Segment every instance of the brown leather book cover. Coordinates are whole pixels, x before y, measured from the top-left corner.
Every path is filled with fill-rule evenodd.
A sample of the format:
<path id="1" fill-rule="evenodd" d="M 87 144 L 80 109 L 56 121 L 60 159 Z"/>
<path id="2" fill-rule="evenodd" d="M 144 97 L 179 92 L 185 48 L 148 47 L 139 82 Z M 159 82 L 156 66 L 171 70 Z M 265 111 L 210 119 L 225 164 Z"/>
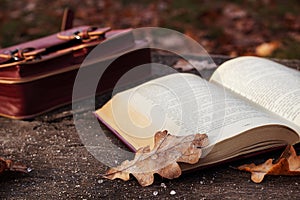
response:
<path id="1" fill-rule="evenodd" d="M 71 103 L 72 99 L 73 84 L 80 66 L 87 71 L 92 71 L 105 66 L 106 63 L 114 60 L 107 68 L 101 79 L 101 85 L 96 92 L 99 93 L 107 91 L 113 88 L 122 75 L 136 66 L 148 63 L 151 61 L 150 51 L 147 47 L 147 41 L 135 41 L 130 29 L 122 30 L 110 30 L 110 28 L 93 28 L 86 26 L 74 28 L 55 34 L 0 50 L 0 115 L 11 118 L 21 119 L 30 118 L 63 105 Z M 81 64 L 89 53 L 98 45 L 105 42 L 110 47 L 101 53 L 101 59 L 94 58 L 94 62 L 83 67 Z M 145 69 L 141 76 L 146 76 L 150 75 L 150 69 Z M 83 94 L 82 98 L 93 94 Z"/>

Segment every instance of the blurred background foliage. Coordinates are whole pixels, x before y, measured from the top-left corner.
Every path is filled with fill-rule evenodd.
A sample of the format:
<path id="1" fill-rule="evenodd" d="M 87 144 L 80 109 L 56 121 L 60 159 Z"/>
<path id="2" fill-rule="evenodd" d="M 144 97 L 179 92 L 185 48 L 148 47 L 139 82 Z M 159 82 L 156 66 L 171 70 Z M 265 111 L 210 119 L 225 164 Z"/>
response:
<path id="1" fill-rule="evenodd" d="M 75 11 L 75 15 L 74 26 L 85 25 L 109 26 L 115 29 L 120 28 L 154 26 L 169 28 L 179 31 L 188 35 L 197 41 L 211 54 L 219 54 L 235 56 L 244 55 L 253 55 L 293 59 L 300 59 L 300 0 L 290 0 L 286 1 L 278 0 L 233 0 L 229 1 L 221 0 L 217 1 L 203 0 L 143 0 L 139 1 L 129 0 L 54 0 L 50 1 L 46 0 L 24 0 L 20 1 L 0 0 L 0 47 L 5 47 L 50 34 L 59 31 L 63 12 L 66 7 L 70 8 Z"/>

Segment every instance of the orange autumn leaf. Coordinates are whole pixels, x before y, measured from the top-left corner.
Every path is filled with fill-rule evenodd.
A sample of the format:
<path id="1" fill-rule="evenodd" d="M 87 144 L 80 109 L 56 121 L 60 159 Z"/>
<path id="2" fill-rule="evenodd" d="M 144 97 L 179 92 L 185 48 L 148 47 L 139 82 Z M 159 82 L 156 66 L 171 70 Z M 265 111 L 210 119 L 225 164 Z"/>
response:
<path id="1" fill-rule="evenodd" d="M 240 170 L 251 172 L 251 180 L 256 183 L 260 183 L 264 179 L 265 175 L 300 175 L 300 156 L 297 156 L 295 149 L 290 145 L 288 145 L 277 161 L 274 164 L 272 159 L 268 159 L 265 163 L 259 165 L 251 164 L 246 164 L 239 167 L 237 168 Z"/>
<path id="2" fill-rule="evenodd" d="M 104 177 L 112 180 L 118 178 L 126 181 L 130 179 L 130 173 L 134 176 L 142 186 L 147 186 L 152 184 L 154 180 L 154 174 L 156 173 L 165 178 L 171 179 L 179 177 L 181 174 L 181 169 L 177 162 L 183 162 L 191 164 L 197 163 L 200 157 L 202 152 L 201 148 L 208 144 L 207 134 L 199 134 L 184 136 L 174 136 L 167 133 L 167 131 L 163 131 L 155 133 L 154 139 L 155 143 L 153 148 L 151 151 L 149 146 L 140 148 L 136 153 L 134 159 L 130 161 L 126 160 L 119 166 L 109 169 L 104 176 Z"/>
<path id="3" fill-rule="evenodd" d="M 280 44 L 278 41 L 272 41 L 274 42 L 264 43 L 263 43 L 256 47 L 255 51 L 256 55 L 261 56 L 270 56 L 275 50 L 279 48 Z"/>
<path id="4" fill-rule="evenodd" d="M 7 160 L 0 157 L 0 174 L 4 172 L 5 171 L 15 171 L 25 173 L 27 173 L 31 171 L 32 170 L 25 165 L 21 163 L 12 161 L 13 160 Z"/>

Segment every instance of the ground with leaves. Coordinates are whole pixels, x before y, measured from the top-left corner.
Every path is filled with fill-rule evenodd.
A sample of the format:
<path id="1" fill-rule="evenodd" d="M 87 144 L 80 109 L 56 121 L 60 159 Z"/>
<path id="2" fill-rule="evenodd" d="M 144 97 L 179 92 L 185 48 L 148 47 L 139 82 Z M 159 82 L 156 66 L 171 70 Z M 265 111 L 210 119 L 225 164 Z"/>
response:
<path id="1" fill-rule="evenodd" d="M 237 199 L 241 198 L 246 199 L 284 199 L 287 197 L 290 199 L 299 199 L 300 195 L 299 188 L 299 177 L 268 177 L 260 184 L 256 184 L 250 181 L 249 174 L 232 168 L 230 166 L 237 166 L 243 163 L 248 163 L 253 162 L 253 159 L 244 160 L 238 163 L 233 163 L 191 173 L 192 174 L 184 174 L 177 179 L 170 180 L 157 177 L 152 185 L 145 188 L 140 186 L 138 182 L 133 178 L 126 182 L 119 180 L 114 181 L 103 179 L 100 174 L 106 171 L 107 167 L 98 161 L 90 155 L 81 142 L 77 134 L 71 117 L 55 118 L 63 111 L 61 110 L 31 121 L 19 121 L 0 118 L 1 125 L 0 132 L 1 154 L 7 158 L 11 158 L 15 160 L 21 160 L 34 170 L 28 174 L 7 173 L 0 175 L 0 197 L 10 199 L 96 199 L 103 198 L 114 199 L 163 198 L 170 199 L 175 197 L 180 199 L 184 198 L 207 199 Z M 271 156 L 276 157 L 275 153 L 264 157 L 256 158 L 255 162 L 260 163 Z M 54 119 L 47 120 L 54 115 Z M 177 194 L 173 194 L 172 189 Z"/>
<path id="2" fill-rule="evenodd" d="M 285 58 L 299 58 L 300 52 L 300 17 L 299 13 L 300 7 L 300 2 L 296 0 L 283 1 L 279 0 L 269 0 L 257 1 L 249 0 L 243 1 L 239 0 L 231 1 L 162 0 L 145 0 L 141 1 L 121 0 L 89 0 L 85 1 L 75 0 L 54 1 L 38 0 L 10 1 L 6 0 L 0 0 L 0 47 L 7 46 L 59 31 L 60 23 L 64 7 L 70 7 L 76 12 L 74 26 L 91 24 L 101 26 L 110 26 L 114 28 L 120 28 L 152 26 L 159 26 L 174 29 L 186 34 L 198 41 L 210 54 L 237 55 L 256 55 Z"/>

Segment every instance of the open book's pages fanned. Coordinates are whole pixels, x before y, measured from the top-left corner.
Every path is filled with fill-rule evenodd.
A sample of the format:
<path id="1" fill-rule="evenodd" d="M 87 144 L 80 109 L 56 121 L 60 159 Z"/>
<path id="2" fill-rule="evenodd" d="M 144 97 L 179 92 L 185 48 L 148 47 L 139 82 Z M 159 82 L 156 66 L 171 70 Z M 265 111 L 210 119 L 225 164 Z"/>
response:
<path id="1" fill-rule="evenodd" d="M 207 133 L 210 144 L 204 151 L 203 157 L 197 165 L 187 166 L 182 170 L 213 164 L 247 154 L 263 151 L 268 149 L 299 142 L 300 90 L 296 87 L 300 82 L 299 71 L 286 69 L 286 67 L 265 59 L 250 57 L 244 57 L 231 60 L 221 65 L 216 71 L 209 82 L 196 75 L 188 74 L 173 74 L 150 81 L 136 87 L 117 94 L 106 104 L 95 112 L 97 117 L 111 130 L 133 150 L 149 145 L 153 147 L 153 136 L 157 131 L 166 130 L 175 135 L 186 135 L 198 133 Z"/>
<path id="2" fill-rule="evenodd" d="M 300 72 L 277 63 L 266 59 L 253 57 L 240 57 L 224 63 L 218 69 L 211 78 L 210 82 L 215 82 L 227 88 L 272 112 L 282 117 L 300 127 Z"/>

